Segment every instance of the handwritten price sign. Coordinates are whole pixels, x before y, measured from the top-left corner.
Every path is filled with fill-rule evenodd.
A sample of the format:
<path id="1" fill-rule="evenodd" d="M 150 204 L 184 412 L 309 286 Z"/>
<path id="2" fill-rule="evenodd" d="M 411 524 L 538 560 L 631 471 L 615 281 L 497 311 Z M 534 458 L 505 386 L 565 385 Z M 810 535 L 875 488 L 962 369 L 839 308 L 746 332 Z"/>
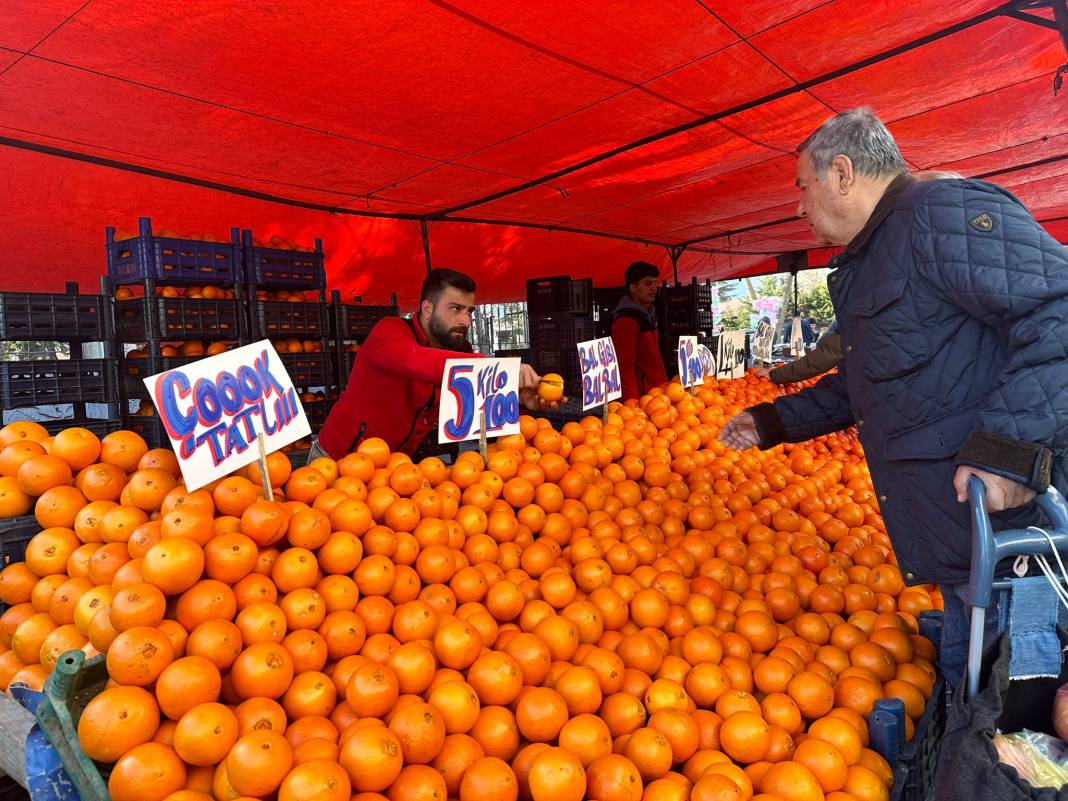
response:
<path id="1" fill-rule="evenodd" d="M 582 377 L 582 395 L 584 411 L 596 406 L 600 406 L 621 397 L 622 393 L 616 354 L 612 339 L 607 337 L 581 343 L 577 345 Z"/>
<path id="2" fill-rule="evenodd" d="M 716 377 L 720 379 L 736 379 L 744 376 L 746 367 L 745 342 L 745 332 L 739 331 L 722 332 L 719 337 L 716 362 Z"/>
<path id="3" fill-rule="evenodd" d="M 144 382 L 171 441 L 188 489 L 194 490 L 256 460 L 260 454 L 256 445 L 258 435 L 263 434 L 266 452 L 273 452 L 310 434 L 310 427 L 290 377 L 270 342 L 265 340 L 146 378 Z"/>
<path id="4" fill-rule="evenodd" d="M 683 336 L 679 338 L 678 351 L 678 369 L 681 383 L 685 387 L 691 387 L 702 383 L 705 375 L 704 366 L 701 360 L 697 336 Z"/>
<path id="5" fill-rule="evenodd" d="M 479 438 L 482 434 L 481 419 L 485 414 L 485 435 L 494 437 L 519 433 L 520 404 L 518 396 L 521 359 L 516 358 L 498 359 L 450 359 L 445 364 L 440 395 L 438 440 L 441 445 Z"/>

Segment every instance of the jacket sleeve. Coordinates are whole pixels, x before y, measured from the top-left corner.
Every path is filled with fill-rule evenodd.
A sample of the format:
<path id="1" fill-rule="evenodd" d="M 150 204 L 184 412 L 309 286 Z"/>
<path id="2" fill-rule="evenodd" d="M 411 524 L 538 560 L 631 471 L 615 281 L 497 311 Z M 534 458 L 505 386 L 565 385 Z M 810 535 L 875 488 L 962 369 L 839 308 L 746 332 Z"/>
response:
<path id="1" fill-rule="evenodd" d="M 753 415 L 760 438 L 760 448 L 766 449 L 783 442 L 800 442 L 849 427 L 855 422 L 847 392 L 844 368 L 840 366 L 838 372 L 824 377 L 815 385 L 793 395 L 780 398 L 771 403 L 760 404 L 747 410 Z"/>
<path id="2" fill-rule="evenodd" d="M 374 369 L 403 376 L 415 380 L 436 385 L 441 383 L 446 361 L 456 358 L 482 358 L 479 354 L 458 352 L 420 345 L 414 338 L 406 322 L 390 319 L 376 325 L 359 353 L 358 358 L 364 360 Z"/>
<path id="3" fill-rule="evenodd" d="M 927 194 L 918 206 L 913 235 L 913 250 L 920 273 L 932 289 L 954 305 L 997 331 L 1007 351 L 1007 362 L 979 414 L 977 424 L 957 456 L 957 463 L 981 468 L 1044 492 L 1050 482 L 1052 449 L 1063 450 L 1068 442 L 1068 251 L 1051 237 L 1010 193 L 987 184 L 946 182 L 951 187 Z M 955 224 L 949 232 L 931 207 L 948 199 L 962 206 L 949 217 Z"/>
<path id="4" fill-rule="evenodd" d="M 793 362 L 774 369 L 769 373 L 769 379 L 776 384 L 786 384 L 806 380 L 829 371 L 838 365 L 842 357 L 840 337 L 835 333 L 821 339 L 814 350 L 803 357 Z"/>
<path id="5" fill-rule="evenodd" d="M 616 352 L 621 384 L 622 400 L 636 399 L 641 396 L 638 371 L 639 333 L 639 327 L 636 321 L 625 317 L 621 317 L 613 322 L 611 329 L 611 335 Z"/>

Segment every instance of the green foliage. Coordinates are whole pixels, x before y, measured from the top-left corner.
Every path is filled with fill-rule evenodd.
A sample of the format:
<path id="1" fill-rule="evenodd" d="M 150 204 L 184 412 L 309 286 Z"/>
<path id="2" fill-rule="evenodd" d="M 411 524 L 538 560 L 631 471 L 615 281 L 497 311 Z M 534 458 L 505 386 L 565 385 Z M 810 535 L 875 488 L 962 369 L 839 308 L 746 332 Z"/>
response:
<path id="1" fill-rule="evenodd" d="M 732 300 L 729 305 L 721 306 L 723 313 L 719 323 L 724 331 L 736 330 L 745 330 L 749 328 L 749 318 L 753 311 L 752 302 L 747 298 Z"/>
<path id="2" fill-rule="evenodd" d="M 821 282 L 800 290 L 798 299 L 801 316 L 807 318 L 812 317 L 824 327 L 834 319 L 835 314 L 826 284 Z"/>

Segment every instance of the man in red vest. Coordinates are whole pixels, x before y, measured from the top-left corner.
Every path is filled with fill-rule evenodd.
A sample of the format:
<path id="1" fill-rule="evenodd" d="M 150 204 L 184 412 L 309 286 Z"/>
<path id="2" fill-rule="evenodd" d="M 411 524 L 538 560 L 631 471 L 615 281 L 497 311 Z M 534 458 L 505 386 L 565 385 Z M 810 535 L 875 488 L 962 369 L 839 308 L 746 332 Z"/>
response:
<path id="1" fill-rule="evenodd" d="M 381 320 L 372 330 L 358 353 L 347 387 L 336 402 L 311 449 L 309 460 L 323 456 L 338 459 L 353 451 L 364 438 L 379 437 L 388 442 L 390 449 L 412 455 L 425 444 L 437 441 L 439 392 L 446 360 L 476 356 L 467 338 L 475 308 L 475 281 L 468 276 L 449 269 L 433 269 L 422 284 L 419 313 L 410 319 L 392 317 Z M 556 405 L 542 402 L 535 391 L 540 379 L 530 366 L 523 364 L 519 375 L 520 403 L 530 410 L 542 410 Z"/>
<path id="2" fill-rule="evenodd" d="M 653 388 L 668 381 L 660 349 L 654 304 L 660 272 L 655 265 L 641 260 L 630 264 L 625 273 L 627 293 L 617 305 L 611 331 L 618 362 L 623 401 L 639 398 Z"/>

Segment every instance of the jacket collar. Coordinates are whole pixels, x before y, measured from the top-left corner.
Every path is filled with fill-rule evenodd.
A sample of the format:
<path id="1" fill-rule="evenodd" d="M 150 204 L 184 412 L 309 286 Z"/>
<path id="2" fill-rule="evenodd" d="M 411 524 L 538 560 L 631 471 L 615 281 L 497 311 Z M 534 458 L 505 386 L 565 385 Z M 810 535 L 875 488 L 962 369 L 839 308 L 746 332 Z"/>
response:
<path id="1" fill-rule="evenodd" d="M 916 183 L 917 179 L 907 172 L 902 172 L 890 183 L 861 231 L 853 238 L 845 248 L 845 252 L 850 255 L 855 255 L 864 249 L 873 234 L 892 212 L 897 202 L 904 193 Z"/>
<path id="2" fill-rule="evenodd" d="M 615 310 L 616 315 L 622 311 L 628 310 L 637 312 L 645 316 L 653 327 L 656 327 L 655 303 L 647 308 L 643 307 L 638 304 L 626 293 L 619 302 Z"/>

